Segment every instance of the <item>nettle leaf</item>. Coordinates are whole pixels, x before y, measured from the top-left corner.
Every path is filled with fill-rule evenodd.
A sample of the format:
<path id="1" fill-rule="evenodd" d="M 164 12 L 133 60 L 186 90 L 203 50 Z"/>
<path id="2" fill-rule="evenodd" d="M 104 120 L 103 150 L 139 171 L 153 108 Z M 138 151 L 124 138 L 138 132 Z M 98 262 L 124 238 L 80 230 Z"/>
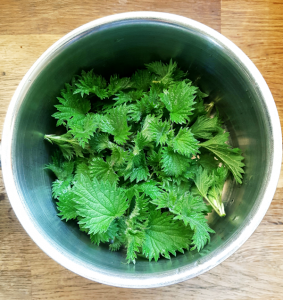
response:
<path id="1" fill-rule="evenodd" d="M 157 207 L 157 209 L 166 208 L 170 208 L 170 209 L 174 208 L 175 205 L 179 197 L 180 199 L 184 196 L 182 195 L 178 195 L 178 191 L 176 186 L 175 186 L 171 189 L 169 189 L 169 191 L 161 193 L 159 196 L 151 201 L 151 203 L 155 204 Z"/>
<path id="2" fill-rule="evenodd" d="M 205 217 L 207 209 L 201 197 L 195 197 L 190 194 L 188 194 L 180 198 L 180 201 L 177 202 L 172 210 L 172 212 L 177 215 L 174 219 L 182 220 L 185 225 L 189 225 L 194 232 L 192 238 L 192 242 L 193 246 L 192 250 L 197 249 L 199 252 L 210 240 L 210 233 L 215 233 L 215 231 L 210 228 Z"/>
<path id="3" fill-rule="evenodd" d="M 75 172 L 74 181 L 77 182 L 75 181 L 79 180 L 80 176 L 82 175 L 86 176 L 91 177 L 89 166 L 89 164 L 88 159 L 84 161 L 82 161 L 77 163 Z"/>
<path id="4" fill-rule="evenodd" d="M 130 230 L 128 229 L 126 234 L 127 238 L 126 246 L 127 250 L 127 254 L 126 258 L 128 261 L 128 263 L 132 262 L 135 264 L 137 257 L 137 253 L 139 253 L 141 247 L 144 241 L 145 237 L 145 235 L 143 231 L 137 230 Z"/>
<path id="5" fill-rule="evenodd" d="M 104 116 L 100 120 L 100 126 L 101 130 L 110 134 L 114 135 L 114 139 L 117 144 L 123 145 L 129 137 L 128 137 L 131 133 L 127 123 L 127 107 L 125 106 L 119 106 L 112 109 Z"/>
<path id="6" fill-rule="evenodd" d="M 213 133 L 222 132 L 223 132 L 220 122 L 217 116 L 213 117 L 214 118 L 209 118 L 205 116 L 199 116 L 196 121 L 190 128 L 195 137 L 205 139 L 210 139 L 213 137 Z"/>
<path id="7" fill-rule="evenodd" d="M 161 188 L 163 188 L 162 192 L 159 196 L 158 198 L 154 199 L 154 201 L 150 201 L 154 204 L 158 206 L 157 209 L 163 208 L 167 207 L 172 209 L 176 206 L 182 205 L 183 198 L 188 196 L 189 195 L 189 191 L 191 187 L 190 183 L 186 182 L 181 183 L 183 184 L 178 185 L 172 181 Z M 203 212 L 207 211 L 207 205 L 203 202 L 202 210 Z"/>
<path id="8" fill-rule="evenodd" d="M 115 220 L 117 224 L 118 230 L 118 231 L 115 237 L 109 246 L 109 249 L 112 251 L 118 251 L 121 247 L 123 245 L 126 243 L 126 237 L 125 233 L 126 229 L 126 218 L 127 217 L 123 216 L 116 219 Z"/>
<path id="9" fill-rule="evenodd" d="M 218 168 L 212 172 L 213 182 L 213 186 L 209 189 L 207 198 L 208 198 L 210 203 L 213 203 L 214 206 L 221 207 L 223 206 L 222 201 L 222 193 L 224 186 L 224 184 L 227 178 L 228 174 L 228 169 L 223 166 Z M 224 208 L 221 215 L 223 216 L 225 215 Z"/>
<path id="10" fill-rule="evenodd" d="M 92 93 L 96 95 L 101 99 L 107 98 L 108 94 L 106 88 L 107 84 L 105 79 L 102 76 L 94 74 L 92 69 L 91 71 L 87 72 L 83 71 L 82 72 L 81 76 L 77 83 L 75 84 L 77 88 L 75 89 L 74 94 L 81 94 L 81 97 L 85 96 L 84 95 L 84 94 L 88 95 Z"/>
<path id="11" fill-rule="evenodd" d="M 188 72 L 185 72 L 180 69 L 181 68 L 176 67 L 173 73 L 173 77 L 174 81 L 180 81 L 184 79 L 187 75 Z"/>
<path id="12" fill-rule="evenodd" d="M 112 99 L 115 100 L 114 106 L 121 105 L 127 103 L 135 102 L 141 98 L 143 96 L 144 92 L 141 90 L 133 90 L 126 92 L 120 91 L 119 94 L 116 94 L 116 97 Z"/>
<path id="13" fill-rule="evenodd" d="M 169 122 L 165 121 L 163 122 L 158 118 L 154 116 L 148 115 L 144 121 L 144 125 L 142 130 L 142 134 L 150 141 L 155 141 L 157 146 L 159 144 L 163 145 L 168 141 L 168 137 L 170 133 L 171 124 Z"/>
<path id="14" fill-rule="evenodd" d="M 99 126 L 96 115 L 91 113 L 88 113 L 85 117 L 85 118 L 80 121 L 70 125 L 71 129 L 68 131 L 73 134 L 74 138 L 78 140 L 80 146 L 83 148 L 89 143 L 89 139 L 93 136 L 96 130 Z"/>
<path id="15" fill-rule="evenodd" d="M 170 176 L 174 176 L 178 177 L 188 169 L 190 165 L 190 160 L 189 158 L 178 153 L 174 152 L 173 148 L 169 147 L 167 147 L 162 149 L 162 158 L 161 160 L 162 168 L 166 174 Z"/>
<path id="16" fill-rule="evenodd" d="M 135 154 L 131 151 L 130 150 L 129 155 L 126 164 L 126 169 L 130 169 L 136 166 L 138 166 L 145 163 L 144 162 L 145 158 L 144 151 L 140 151 L 139 154 Z"/>
<path id="17" fill-rule="evenodd" d="M 49 164 L 45 166 L 45 169 L 48 169 L 52 171 L 60 181 L 64 181 L 70 177 L 72 177 L 73 172 L 74 168 L 74 162 L 66 161 L 62 158 L 62 156 L 59 151 L 56 151 L 52 157 L 52 163 Z"/>
<path id="18" fill-rule="evenodd" d="M 58 180 L 60 179 L 55 180 L 52 184 L 52 196 L 54 199 L 58 199 L 61 195 L 67 192 L 71 189 L 71 184 L 73 179 L 73 175 L 70 176 L 70 177 L 63 181 L 64 180 Z"/>
<path id="19" fill-rule="evenodd" d="M 118 75 L 114 75 L 110 77 L 110 82 L 108 86 L 108 95 L 109 97 L 118 93 L 119 91 L 127 89 L 131 87 L 130 78 L 125 77 L 121 78 L 120 79 Z"/>
<path id="20" fill-rule="evenodd" d="M 180 129 L 176 137 L 175 136 L 172 142 L 173 148 L 173 149 L 181 154 L 186 156 L 191 157 L 191 155 L 195 155 L 200 152 L 199 151 L 199 145 L 198 147 L 199 142 L 194 138 L 194 136 L 191 131 L 187 128 L 180 128 Z"/>
<path id="21" fill-rule="evenodd" d="M 69 189 L 66 193 L 62 193 L 59 198 L 59 200 L 57 203 L 57 207 L 59 211 L 58 216 L 60 216 L 62 220 L 66 220 L 67 221 L 71 219 L 75 219 L 78 216 L 77 211 L 75 207 L 76 202 L 75 201 L 76 196 L 73 192 L 73 190 Z"/>
<path id="22" fill-rule="evenodd" d="M 159 94 L 157 89 L 153 86 L 154 87 L 151 87 L 149 92 L 143 95 L 142 99 L 140 101 L 142 104 L 144 108 L 144 110 L 146 114 L 150 114 L 151 112 L 155 112 L 157 116 L 158 115 L 162 113 L 162 108 L 163 106 L 161 102 L 160 104 L 159 98 Z"/>
<path id="23" fill-rule="evenodd" d="M 58 97 L 60 104 L 55 106 L 58 111 L 51 116 L 58 120 L 56 126 L 63 125 L 67 125 L 71 120 L 73 124 L 80 121 L 85 118 L 86 113 L 88 113 L 91 108 L 90 101 L 81 97 L 81 95 L 73 94 L 73 88 L 70 84 L 66 84 L 66 89 L 62 90 L 61 93 L 62 97 Z"/>
<path id="24" fill-rule="evenodd" d="M 207 207 L 201 197 L 198 196 L 196 197 L 186 191 L 185 193 L 180 193 L 179 188 L 174 188 L 166 193 L 162 193 L 159 197 L 155 199 L 152 203 L 158 206 L 158 209 L 163 208 L 169 208 L 170 212 L 174 213 L 176 215 L 174 219 L 183 221 L 186 226 L 189 225 L 194 232 L 192 239 L 193 249 L 197 248 L 199 252 L 209 241 L 210 237 L 209 233 L 215 233 L 208 225 L 205 216 L 208 210 Z"/>
<path id="25" fill-rule="evenodd" d="M 184 181 L 183 181 L 179 184 L 176 183 L 178 182 L 174 182 L 171 184 L 175 187 L 177 187 L 177 193 L 178 195 L 182 195 L 189 192 L 191 190 L 193 183 L 194 182 L 186 180 Z M 206 204 L 204 202 L 203 211 L 208 211 L 210 210 Z M 190 169 L 192 169 L 191 167 Z M 165 187 L 164 188 L 165 190 Z"/>
<path id="26" fill-rule="evenodd" d="M 196 158 L 197 163 L 203 167 L 205 169 L 206 169 L 211 172 L 212 171 L 218 168 L 219 164 L 220 164 L 219 160 L 214 157 L 213 153 L 209 152 L 210 153 L 201 153 L 203 154 L 199 155 L 199 158 Z"/>
<path id="27" fill-rule="evenodd" d="M 153 150 L 151 151 L 149 156 L 147 157 L 147 161 L 148 165 L 150 165 L 152 167 L 157 168 L 161 165 L 162 153 L 161 154 L 162 149 L 161 146 L 158 152 L 156 152 Z"/>
<path id="28" fill-rule="evenodd" d="M 110 148 L 111 148 L 112 144 L 109 140 L 109 135 L 106 133 L 96 133 L 93 135 L 94 136 L 90 138 L 89 145 L 92 150 L 99 153 L 100 152 L 105 149 Z"/>
<path id="29" fill-rule="evenodd" d="M 108 181 L 112 184 L 113 184 L 117 183 L 118 179 L 118 176 L 113 169 L 112 163 L 104 161 L 102 158 L 93 158 L 89 163 L 89 168 L 91 177 L 94 178 L 94 177 L 98 179 L 99 180 Z"/>
<path id="30" fill-rule="evenodd" d="M 208 97 L 209 95 L 203 92 L 199 89 L 197 91 L 197 97 L 202 99 Z"/>
<path id="31" fill-rule="evenodd" d="M 136 155 L 140 153 L 143 149 L 148 148 L 153 148 L 153 146 L 151 142 L 147 140 L 148 139 L 144 136 L 143 136 L 141 132 L 138 132 L 135 138 L 134 139 L 135 146 L 134 147 L 133 154 Z"/>
<path id="32" fill-rule="evenodd" d="M 158 182 L 153 180 L 149 180 L 151 181 L 144 182 L 137 185 L 136 188 L 139 191 L 150 197 L 150 198 L 154 200 L 154 199 L 158 198 L 161 194 L 161 189 Z"/>
<path id="33" fill-rule="evenodd" d="M 197 212 L 187 209 L 189 210 L 184 211 L 180 214 L 179 214 L 173 219 L 180 220 L 181 220 L 190 225 L 190 227 L 194 232 L 193 236 L 192 237 L 192 242 L 193 246 L 192 250 L 197 249 L 199 252 L 210 240 L 210 233 L 215 233 L 215 231 L 209 227 L 209 226 L 205 217 L 202 213 Z"/>
<path id="34" fill-rule="evenodd" d="M 90 235 L 91 242 L 99 246 L 101 242 L 102 243 L 106 243 L 111 241 L 109 240 L 113 240 L 117 234 L 117 233 L 119 229 L 116 220 L 114 220 L 109 226 L 106 232 L 101 232 L 94 234 L 93 233 L 91 234 Z"/>
<path id="35" fill-rule="evenodd" d="M 151 261 L 153 257 L 156 262 L 161 255 L 170 260 L 170 253 L 175 256 L 177 251 L 184 253 L 184 249 L 188 249 L 191 239 L 192 233 L 185 226 L 182 222 L 177 220 L 173 220 L 173 216 L 167 213 L 163 213 L 162 214 L 160 210 L 156 211 L 151 211 L 148 222 L 148 228 L 145 232 L 145 239 L 143 243 L 142 248 L 143 254 Z"/>
<path id="36" fill-rule="evenodd" d="M 111 149 L 112 152 L 110 160 L 111 164 L 112 164 L 119 167 L 120 166 L 126 163 L 127 160 L 129 156 L 129 152 L 127 151 L 123 148 L 115 144 L 112 144 Z"/>
<path id="37" fill-rule="evenodd" d="M 201 196 L 206 199 L 217 213 L 220 216 L 226 216 L 224 206 L 221 199 L 217 198 L 218 199 L 214 199 L 213 197 L 208 197 L 208 190 L 214 186 L 215 178 L 215 177 L 214 173 L 210 174 L 208 173 L 206 169 L 204 169 L 200 166 L 196 174 L 194 181 L 197 188 Z"/>
<path id="38" fill-rule="evenodd" d="M 196 174 L 195 180 L 194 180 L 197 187 L 202 197 L 207 198 L 208 189 L 213 185 L 214 180 L 212 176 L 209 176 L 209 175 L 206 169 L 204 169 L 200 166 Z"/>
<path id="39" fill-rule="evenodd" d="M 131 78 L 131 87 L 137 89 L 137 90 L 141 90 L 145 92 L 147 92 L 151 84 L 152 84 L 153 76 L 149 70 L 139 70 L 134 73 Z"/>
<path id="40" fill-rule="evenodd" d="M 245 158 L 241 155 L 241 150 L 237 148 L 231 148 L 231 146 L 225 143 L 228 141 L 229 133 L 225 132 L 227 133 L 217 135 L 211 139 L 203 143 L 199 144 L 199 146 L 203 147 L 212 152 L 227 166 L 232 173 L 237 183 L 242 183 L 242 173 L 244 173 L 243 167 L 246 165 L 241 161 Z"/>
<path id="41" fill-rule="evenodd" d="M 112 185 L 107 181 L 103 181 L 99 182 L 95 177 L 92 181 L 88 176 L 81 175 L 79 180 L 73 188 L 74 192 L 77 196 L 75 199 L 77 212 L 82 219 L 78 222 L 85 228 L 89 229 L 89 234 L 107 231 L 112 221 L 117 218 L 123 215 L 129 205 L 126 198 L 124 190 L 113 185 Z"/>
<path id="42" fill-rule="evenodd" d="M 193 124 L 199 116 L 208 115 L 207 110 L 206 112 L 206 107 L 202 98 L 196 97 L 195 100 L 196 103 L 194 105 L 193 115 L 190 116 L 190 123 Z"/>
<path id="43" fill-rule="evenodd" d="M 148 70 L 157 75 L 156 79 L 152 82 L 155 83 L 160 83 L 166 86 L 167 84 L 167 86 L 173 83 L 174 79 L 174 71 L 175 71 L 177 67 L 177 63 L 175 62 L 173 63 L 171 58 L 169 64 L 165 64 L 160 61 L 161 62 L 155 62 L 147 64 L 145 64 Z"/>
<path id="44" fill-rule="evenodd" d="M 164 103 L 166 108 L 170 113 L 170 119 L 174 122 L 178 124 L 182 124 L 189 120 L 189 116 L 192 115 L 193 106 L 195 102 L 194 102 L 196 90 L 197 88 L 189 85 L 182 81 L 183 82 L 178 82 L 173 85 L 167 90 L 165 90 L 163 94 L 160 94 L 160 100 Z"/>
<path id="45" fill-rule="evenodd" d="M 159 97 L 157 92 L 155 88 L 151 88 L 149 93 L 143 95 L 143 97 L 138 102 L 137 100 L 135 104 L 132 104 L 128 106 L 129 112 L 129 119 L 135 122 L 138 122 L 145 116 L 150 113 L 154 113 L 158 115 L 160 115 L 163 113 L 162 108 L 163 104 L 159 101 Z"/>
<path id="46" fill-rule="evenodd" d="M 137 182 L 144 180 L 148 180 L 147 179 L 149 176 L 150 175 L 147 166 L 146 166 L 142 164 L 141 165 L 128 170 L 126 169 L 124 173 L 124 178 L 126 181 L 129 177 L 130 181 L 131 182 L 135 181 Z"/>
<path id="47" fill-rule="evenodd" d="M 141 151 L 138 155 L 134 155 L 132 152 L 129 156 L 126 169 L 123 172 L 124 176 L 124 180 L 130 179 L 130 182 L 133 182 L 135 179 L 137 183 L 138 182 L 143 180 L 147 180 L 150 174 L 147 166 L 146 163 L 145 155 L 143 151 Z"/>
<path id="48" fill-rule="evenodd" d="M 143 115 L 145 115 L 145 108 L 141 102 L 139 101 L 136 102 L 138 103 L 128 105 L 128 117 L 129 121 L 136 122 L 136 123 L 140 121 Z"/>
<path id="49" fill-rule="evenodd" d="M 47 135 L 43 137 L 52 144 L 56 144 L 59 148 L 61 151 L 63 155 L 67 160 L 71 160 L 72 159 L 74 155 L 78 157 L 83 157 L 82 147 L 79 144 L 79 143 L 73 136 L 70 132 L 65 133 L 67 134 L 63 134 L 59 136 L 53 134 Z"/>
<path id="50" fill-rule="evenodd" d="M 140 197 L 140 193 L 138 189 L 137 188 L 137 184 L 135 184 L 130 187 L 125 189 L 125 190 L 126 195 L 128 199 L 132 204 L 132 200 L 135 196 L 138 199 Z"/>
<path id="51" fill-rule="evenodd" d="M 126 227 L 125 234 L 126 238 L 127 258 L 128 262 L 133 262 L 134 264 L 137 257 L 137 253 L 141 251 L 140 250 L 145 238 L 145 230 L 147 229 L 149 213 L 148 208 L 148 200 L 141 197 L 136 199 L 135 207 L 126 221 Z"/>

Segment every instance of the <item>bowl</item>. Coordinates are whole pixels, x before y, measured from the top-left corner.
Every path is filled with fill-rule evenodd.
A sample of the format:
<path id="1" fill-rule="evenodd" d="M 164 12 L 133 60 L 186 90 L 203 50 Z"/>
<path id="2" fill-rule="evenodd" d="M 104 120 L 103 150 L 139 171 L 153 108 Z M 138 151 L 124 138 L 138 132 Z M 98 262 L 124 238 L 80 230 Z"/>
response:
<path id="1" fill-rule="evenodd" d="M 40 57 L 26 74 L 16 90 L 9 107 L 4 126 L 2 144 L 2 168 L 5 186 L 12 206 L 20 222 L 35 243 L 48 255 L 64 267 L 86 278 L 106 284 L 120 287 L 141 288 L 159 287 L 179 282 L 201 274 L 219 264 L 239 248 L 250 236 L 259 224 L 271 203 L 279 177 L 281 162 L 281 128 L 275 104 L 269 89 L 261 74 L 247 56 L 234 44 L 219 33 L 202 24 L 187 18 L 171 14 L 152 12 L 135 12 L 115 15 L 99 19 L 79 27 L 59 40 Z M 231 135 L 231 144 L 242 149 L 246 164 L 243 184 L 239 185 L 231 180 L 226 184 L 223 199 L 227 216 L 221 219 L 212 213 L 208 221 L 217 234 L 211 235 L 211 241 L 201 252 L 187 251 L 172 258 L 149 262 L 141 259 L 135 264 L 125 264 L 125 252 L 110 252 L 106 246 L 96 246 L 92 244 L 86 234 L 79 231 L 75 222 L 64 223 L 57 215 L 56 205 L 51 196 L 51 176 L 43 168 L 50 160 L 51 148 L 43 139 L 45 133 L 56 133 L 58 129 L 51 115 L 55 110 L 56 97 L 67 81 L 82 70 L 94 69 L 95 73 L 107 76 L 114 73 L 128 75 L 146 63 L 158 60 L 169 61 L 172 57 L 183 70 L 187 70 L 191 80 L 214 101 Z"/>

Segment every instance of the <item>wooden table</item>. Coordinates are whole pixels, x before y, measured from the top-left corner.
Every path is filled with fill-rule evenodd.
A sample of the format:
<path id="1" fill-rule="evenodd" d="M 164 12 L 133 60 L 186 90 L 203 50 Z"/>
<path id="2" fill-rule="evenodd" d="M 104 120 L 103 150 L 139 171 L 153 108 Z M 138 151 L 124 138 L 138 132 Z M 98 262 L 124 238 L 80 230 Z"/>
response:
<path id="1" fill-rule="evenodd" d="M 61 37 L 73 29 L 94 19 L 112 14 L 129 11 L 159 11 L 179 14 L 199 21 L 217 30 L 233 41 L 249 56 L 259 69 L 268 83 L 277 105 L 281 120 L 283 119 L 283 0 L 213 0 L 209 1 L 201 0 L 138 0 L 79 0 L 0 0 L 0 127 L 1 132 L 8 105 L 18 83 L 37 58 L 50 46 Z M 144 299 L 251 299 L 283 299 L 283 175 L 282 173 L 276 193 L 267 214 L 254 234 L 237 252 L 216 268 L 198 277 L 173 286 L 144 290 L 135 290 L 110 287 L 84 279 L 63 268 L 41 251 L 28 236 L 19 223 L 10 205 L 3 186 L 2 177 L 0 183 L 0 299 Z"/>

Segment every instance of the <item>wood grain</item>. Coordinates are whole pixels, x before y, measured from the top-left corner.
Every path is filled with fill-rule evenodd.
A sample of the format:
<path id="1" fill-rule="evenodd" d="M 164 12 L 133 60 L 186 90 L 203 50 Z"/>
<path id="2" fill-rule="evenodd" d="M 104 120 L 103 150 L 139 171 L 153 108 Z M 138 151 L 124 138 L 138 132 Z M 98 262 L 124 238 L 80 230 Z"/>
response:
<path id="1" fill-rule="evenodd" d="M 0 137 L 2 137 L 2 133 L 4 120 L 9 103 L 17 86 L 25 74 L 32 65 L 40 56 L 44 51 L 60 38 L 64 35 L 36 35 L 32 34 L 28 35 L 0 35 L 0 132 L 1 130 Z"/>
<path id="2" fill-rule="evenodd" d="M 82 1 L 70 0 L 53 1 L 47 0 L 27 0 L 23 1 L 15 0 L 1 0 L 0 5 L 1 18 L 0 19 L 0 34 L 65 34 L 77 27 L 98 18 L 108 15 L 130 11 L 159 11 L 180 14 L 204 23 L 219 31 L 220 29 L 220 0 L 209 0 L 211 1 L 201 0 L 197 1 L 193 0 L 185 0 L 187 1 L 177 0 L 172 1 L 166 0 L 162 1 L 146 0 L 109 0 L 105 1 L 95 0 L 80 0 Z"/>
<path id="3" fill-rule="evenodd" d="M 248 1 L 242 0 L 238 1 L 228 0 L 223 0 L 221 8 L 221 33 L 230 39 L 244 51 L 255 64 L 262 74 L 269 86 L 275 100 L 282 124 L 283 116 L 283 84 L 282 86 L 283 70 L 282 66 L 283 62 L 283 1 L 258 0 Z"/>
<path id="4" fill-rule="evenodd" d="M 18 83 L 37 58 L 51 45 L 63 35 L 76 27 L 99 17 L 125 11 L 149 10 L 171 12 L 195 19 L 221 32 L 233 41 L 249 56 L 259 69 L 268 83 L 277 105 L 281 120 L 283 120 L 283 101 L 282 97 L 283 87 L 281 83 L 283 76 L 283 1 L 256 0 L 248 1 L 240 0 L 236 1 L 228 0 L 201 1 L 123 0 L 115 1 L 83 0 L 79 1 L 67 0 L 56 1 L 52 0 L 38 1 L 0 0 L 0 128 L 1 132 L 8 105 Z M 282 172 L 273 201 L 265 217 L 254 234 L 239 250 L 223 263 L 212 270 L 196 278 L 172 286 L 147 290 L 135 290 L 110 287 L 84 279 L 61 267 L 41 251 L 27 235 L 15 216 L 4 190 L 1 176 L 0 181 L 0 299 L 66 299 L 70 300 L 81 299 L 217 299 L 283 299 L 283 251 L 283 174 Z"/>

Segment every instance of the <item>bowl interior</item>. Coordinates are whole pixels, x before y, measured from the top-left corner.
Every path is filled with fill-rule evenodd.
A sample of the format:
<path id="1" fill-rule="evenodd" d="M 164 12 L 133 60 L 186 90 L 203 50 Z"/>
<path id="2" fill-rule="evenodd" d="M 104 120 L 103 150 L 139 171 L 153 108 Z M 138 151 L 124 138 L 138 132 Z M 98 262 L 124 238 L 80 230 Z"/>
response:
<path id="1" fill-rule="evenodd" d="M 192 268 L 209 260 L 231 243 L 248 223 L 252 212 L 259 203 L 259 195 L 264 190 L 272 157 L 268 158 L 271 146 L 268 119 L 264 104 L 253 81 L 243 67 L 228 50 L 204 33 L 165 22 L 138 20 L 118 21 L 91 29 L 65 43 L 57 52 L 52 54 L 36 78 L 30 78 L 30 86 L 18 111 L 13 134 L 12 156 L 13 160 L 12 166 L 18 189 L 30 218 L 43 237 L 64 254 L 87 268 L 122 277 L 135 277 L 144 278 L 177 272 L 183 268 Z M 77 225 L 71 221 L 64 223 L 57 215 L 56 206 L 51 196 L 52 175 L 42 168 L 50 161 L 51 147 L 43 138 L 45 133 L 57 133 L 56 122 L 50 115 L 55 111 L 53 106 L 61 88 L 76 74 L 83 70 L 94 69 L 94 72 L 108 77 L 114 73 L 129 75 L 145 63 L 157 60 L 169 61 L 170 57 L 174 59 L 183 70 L 187 71 L 191 80 L 209 95 L 209 100 L 214 101 L 231 134 L 231 140 L 234 147 L 240 147 L 245 157 L 246 171 L 242 185 L 237 185 L 230 179 L 225 188 L 224 199 L 227 216 L 219 219 L 216 214 L 212 214 L 208 222 L 217 233 L 211 236 L 211 242 L 199 253 L 187 251 L 184 255 L 180 254 L 170 260 L 162 259 L 156 263 L 138 259 L 137 264 L 125 264 L 125 252 L 110 252 L 107 246 L 96 246 L 91 244 L 87 235 L 79 231 Z"/>

